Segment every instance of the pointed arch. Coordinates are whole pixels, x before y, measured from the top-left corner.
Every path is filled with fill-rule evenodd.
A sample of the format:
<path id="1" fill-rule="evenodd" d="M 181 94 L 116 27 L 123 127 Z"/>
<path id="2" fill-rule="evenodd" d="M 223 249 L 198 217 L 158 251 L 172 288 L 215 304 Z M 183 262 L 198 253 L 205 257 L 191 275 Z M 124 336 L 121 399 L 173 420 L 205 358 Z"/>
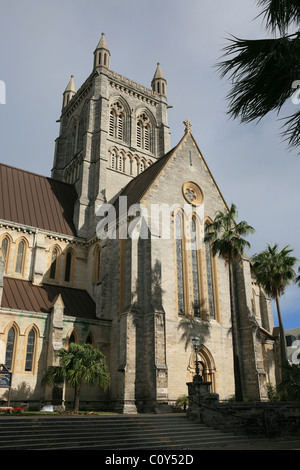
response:
<path id="1" fill-rule="evenodd" d="M 129 152 L 127 152 L 124 156 L 124 173 L 130 175 L 131 173 L 131 166 L 132 154 Z"/>
<path id="2" fill-rule="evenodd" d="M 124 171 L 125 154 L 126 153 L 122 150 L 120 150 L 118 154 L 118 169 L 117 167 L 118 171 L 119 171 L 123 173 Z"/>
<path id="3" fill-rule="evenodd" d="M 79 344 L 79 336 L 75 328 L 72 328 L 69 332 L 66 337 L 66 346 L 67 350 L 69 346 L 72 342 L 73 343 Z"/>
<path id="4" fill-rule="evenodd" d="M 179 314 L 190 315 L 207 320 L 208 316 L 205 304 L 205 292 L 203 268 L 203 223 L 197 212 L 187 212 L 179 209 L 174 212 L 174 217 L 173 221 L 174 227 L 174 242 L 177 288 L 177 304 Z M 184 307 L 182 310 L 182 301 Z"/>
<path id="5" fill-rule="evenodd" d="M 220 322 L 219 296 L 218 285 L 217 259 L 212 253 L 210 245 L 207 241 L 205 244 L 204 242 L 205 258 L 206 281 L 207 285 L 207 305 L 210 319 L 215 319 Z M 204 221 L 204 230 L 207 231 L 207 224 L 212 222 L 210 218 L 206 217 Z"/>
<path id="6" fill-rule="evenodd" d="M 111 147 L 109 150 L 109 156 L 110 168 L 115 169 L 117 169 L 117 159 L 118 151 L 116 147 Z"/>
<path id="7" fill-rule="evenodd" d="M 68 248 L 66 252 L 64 254 L 65 261 L 64 262 L 64 276 L 63 280 L 68 283 L 73 283 L 75 264 L 75 253 L 73 249 L 72 248 Z"/>
<path id="8" fill-rule="evenodd" d="M 118 95 L 114 95 L 110 100 L 109 109 L 109 128 L 108 132 L 109 136 L 115 139 L 126 142 L 129 140 L 129 134 L 128 130 L 129 124 L 130 108 L 128 104 L 124 98 Z"/>
<path id="9" fill-rule="evenodd" d="M 27 253 L 28 251 L 28 241 L 23 236 L 16 241 L 15 257 L 14 264 L 14 271 L 15 273 L 20 275 L 24 275 L 25 262 Z"/>
<path id="10" fill-rule="evenodd" d="M 10 254 L 11 254 L 12 239 L 10 235 L 8 233 L 4 233 L 0 238 L 0 250 L 1 248 L 0 256 L 1 254 L 4 261 L 4 271 L 7 272 L 9 267 Z"/>
<path id="11" fill-rule="evenodd" d="M 140 158 L 139 160 L 138 167 L 138 174 L 142 173 L 146 168 L 146 160 L 144 158 Z"/>
<path id="12" fill-rule="evenodd" d="M 203 344 L 201 344 L 198 351 L 197 356 L 200 373 L 204 382 L 211 382 L 211 392 L 214 393 L 216 392 L 216 367 L 214 359 L 211 353 L 207 347 Z M 194 349 L 190 355 L 189 361 L 187 369 L 189 381 L 192 381 L 193 377 L 196 373 L 196 355 Z"/>
<path id="13" fill-rule="evenodd" d="M 185 315 L 186 311 L 186 281 L 185 270 L 184 235 L 184 223 L 183 214 L 181 210 L 174 211 L 174 234 L 175 248 L 176 270 L 176 280 L 177 302 L 177 307 L 178 315 Z"/>
<path id="14" fill-rule="evenodd" d="M 6 346 L 5 355 L 5 361 L 4 363 L 7 368 L 12 371 L 14 368 L 16 357 L 16 353 L 19 336 L 20 333 L 18 325 L 14 322 L 13 322 L 8 325 L 7 326 L 4 333 L 5 335 L 5 342 Z"/>
<path id="15" fill-rule="evenodd" d="M 154 154 L 155 144 L 156 146 L 155 139 L 156 120 L 153 115 L 147 108 L 143 107 L 139 107 L 136 111 L 136 144 L 137 148 L 148 151 Z"/>
<path id="16" fill-rule="evenodd" d="M 94 347 L 95 343 L 95 339 L 92 330 L 91 332 L 90 330 L 86 336 L 84 343 L 87 344 L 89 344 Z"/>
<path id="17" fill-rule="evenodd" d="M 58 280 L 60 276 L 60 266 L 61 254 L 62 252 L 60 247 L 56 244 L 50 248 L 49 274 L 48 277 L 52 280 Z"/>
<path id="18" fill-rule="evenodd" d="M 37 359 L 36 361 L 37 353 L 37 340 L 39 336 L 39 331 L 36 325 L 31 325 L 33 326 L 28 327 L 25 333 L 26 354 L 24 368 L 25 372 L 34 372 L 36 369 Z"/>
<path id="19" fill-rule="evenodd" d="M 201 293 L 202 295 L 201 286 L 201 275 L 199 255 L 198 248 L 198 244 L 199 232 L 196 215 L 193 213 L 189 220 L 190 226 L 190 245 L 191 255 L 192 280 L 193 290 L 193 313 L 195 317 L 201 317 Z"/>

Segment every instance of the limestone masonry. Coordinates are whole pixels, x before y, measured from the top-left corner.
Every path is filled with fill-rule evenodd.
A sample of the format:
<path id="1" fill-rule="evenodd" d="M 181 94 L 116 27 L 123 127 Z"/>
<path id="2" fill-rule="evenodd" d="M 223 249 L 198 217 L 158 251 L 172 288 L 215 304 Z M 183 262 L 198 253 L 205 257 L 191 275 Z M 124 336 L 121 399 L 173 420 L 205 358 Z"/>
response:
<path id="1" fill-rule="evenodd" d="M 218 210 L 227 211 L 227 205 L 192 134 L 190 123 L 186 120 L 182 140 L 171 150 L 168 122 L 167 83 L 160 65 L 156 66 L 150 89 L 110 70 L 110 53 L 103 33 L 95 50 L 92 72 L 77 91 L 72 75 L 63 95 L 59 135 L 57 139 L 51 177 L 45 177 L 0 164 L 0 179 L 3 198 L 0 204 L 0 362 L 13 372 L 11 400 L 35 408 L 48 403 L 70 405 L 74 393 L 67 388 L 43 386 L 41 380 L 47 368 L 57 362 L 56 351 L 72 342 L 89 343 L 103 352 L 111 373 L 111 383 L 108 392 L 86 387 L 81 396 L 81 409 L 114 409 L 125 413 L 158 410 L 175 403 L 178 397 L 187 394 L 187 384 L 195 374 L 195 353 L 190 339 L 197 335 L 200 339 L 199 360 L 202 379 L 211 383 L 211 391 L 219 394 L 221 401 L 235 395 L 228 267 L 223 259 L 211 257 L 210 247 L 203 243 L 205 222 L 213 220 Z M 273 334 L 273 319 L 269 300 L 255 282 L 247 255 L 234 265 L 238 311 L 239 345 L 244 396 L 251 400 L 267 400 L 267 385 L 277 382 L 277 342 Z M 114 236 L 99 238 L 99 211 L 104 203 L 111 207 L 115 215 Z M 155 223 L 143 225 L 143 219 L 130 210 L 143 207 L 150 213 L 151 208 L 168 209 Z M 143 230 L 144 236 L 121 236 L 132 223 L 136 234 Z M 127 213 L 120 212 L 120 199 L 126 202 Z M 1 388 L 0 398 L 7 399 L 7 389 Z M 162 236 L 161 225 L 170 232 L 170 236 Z M 199 244 L 193 249 L 192 232 Z"/>

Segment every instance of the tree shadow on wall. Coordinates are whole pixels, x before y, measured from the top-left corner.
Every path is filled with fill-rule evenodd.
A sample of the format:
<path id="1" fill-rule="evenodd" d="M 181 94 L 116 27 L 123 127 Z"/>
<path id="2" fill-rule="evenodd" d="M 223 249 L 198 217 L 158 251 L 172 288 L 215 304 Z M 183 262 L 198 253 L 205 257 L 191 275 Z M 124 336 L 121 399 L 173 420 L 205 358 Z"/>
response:
<path id="1" fill-rule="evenodd" d="M 12 387 L 11 390 L 10 400 L 13 402 L 26 402 L 26 401 L 31 399 L 34 394 L 34 392 L 31 388 L 27 383 L 23 381 L 15 388 Z M 3 392 L 2 399 L 8 400 L 9 392 L 9 390 L 6 390 L 4 394 Z"/>
<path id="2" fill-rule="evenodd" d="M 210 323 L 206 320 L 202 320 L 202 318 L 206 318 L 207 314 L 207 310 L 204 306 L 204 300 L 200 304 L 200 314 L 198 318 L 192 315 L 187 315 L 182 318 L 178 326 L 178 330 L 182 330 L 180 341 L 185 343 L 185 351 L 191 346 L 193 337 L 199 337 L 201 344 L 205 344 L 206 338 L 210 336 Z"/>

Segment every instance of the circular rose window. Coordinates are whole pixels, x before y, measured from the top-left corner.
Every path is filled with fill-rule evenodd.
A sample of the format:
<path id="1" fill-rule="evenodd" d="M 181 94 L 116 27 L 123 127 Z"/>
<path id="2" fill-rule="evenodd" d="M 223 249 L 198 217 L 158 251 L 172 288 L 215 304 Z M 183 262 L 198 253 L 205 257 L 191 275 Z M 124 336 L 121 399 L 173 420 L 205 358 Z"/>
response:
<path id="1" fill-rule="evenodd" d="M 197 184 L 192 182 L 185 182 L 182 188 L 183 195 L 187 202 L 194 205 L 198 205 L 202 203 L 203 201 L 203 195 L 201 190 Z"/>

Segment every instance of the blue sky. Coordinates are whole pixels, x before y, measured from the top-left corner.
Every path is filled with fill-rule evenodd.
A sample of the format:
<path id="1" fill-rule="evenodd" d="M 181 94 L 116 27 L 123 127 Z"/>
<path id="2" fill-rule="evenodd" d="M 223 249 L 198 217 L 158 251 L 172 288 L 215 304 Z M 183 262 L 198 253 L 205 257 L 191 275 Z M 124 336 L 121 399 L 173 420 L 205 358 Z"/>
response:
<path id="1" fill-rule="evenodd" d="M 289 152 L 280 137 L 281 124 L 276 115 L 269 115 L 259 123 L 243 125 L 228 119 L 225 95 L 229 90 L 229 82 L 220 79 L 215 67 L 230 34 L 244 38 L 259 38 L 267 36 L 261 19 L 254 19 L 259 13 L 255 0 L 216 0 L 210 3 L 199 0 L 138 0 L 13 0 L 9 2 L 0 0 L 0 79 L 6 83 L 6 105 L 0 105 L 1 162 L 50 176 L 54 152 L 54 144 L 59 132 L 59 120 L 63 93 L 72 73 L 78 89 L 91 72 L 93 64 L 93 52 L 104 31 L 111 54 L 111 69 L 145 86 L 150 86 L 158 61 L 168 82 L 169 121 L 172 147 L 182 137 L 184 130 L 183 120 L 191 120 L 193 134 L 228 204 L 235 203 L 239 210 L 239 220 L 244 219 L 257 230 L 249 239 L 251 245 L 249 256 L 266 248 L 266 244 L 277 243 L 281 249 L 289 243 L 295 255 L 300 260 L 299 234 L 300 230 L 299 203 L 300 190 L 299 186 L 300 160 L 295 151 Z M 300 287 L 290 286 L 281 301 L 285 329 L 300 327 Z M 294 112 L 296 105 L 289 101 L 284 108 L 283 116 Z M 278 324 L 274 307 L 274 322 Z"/>

